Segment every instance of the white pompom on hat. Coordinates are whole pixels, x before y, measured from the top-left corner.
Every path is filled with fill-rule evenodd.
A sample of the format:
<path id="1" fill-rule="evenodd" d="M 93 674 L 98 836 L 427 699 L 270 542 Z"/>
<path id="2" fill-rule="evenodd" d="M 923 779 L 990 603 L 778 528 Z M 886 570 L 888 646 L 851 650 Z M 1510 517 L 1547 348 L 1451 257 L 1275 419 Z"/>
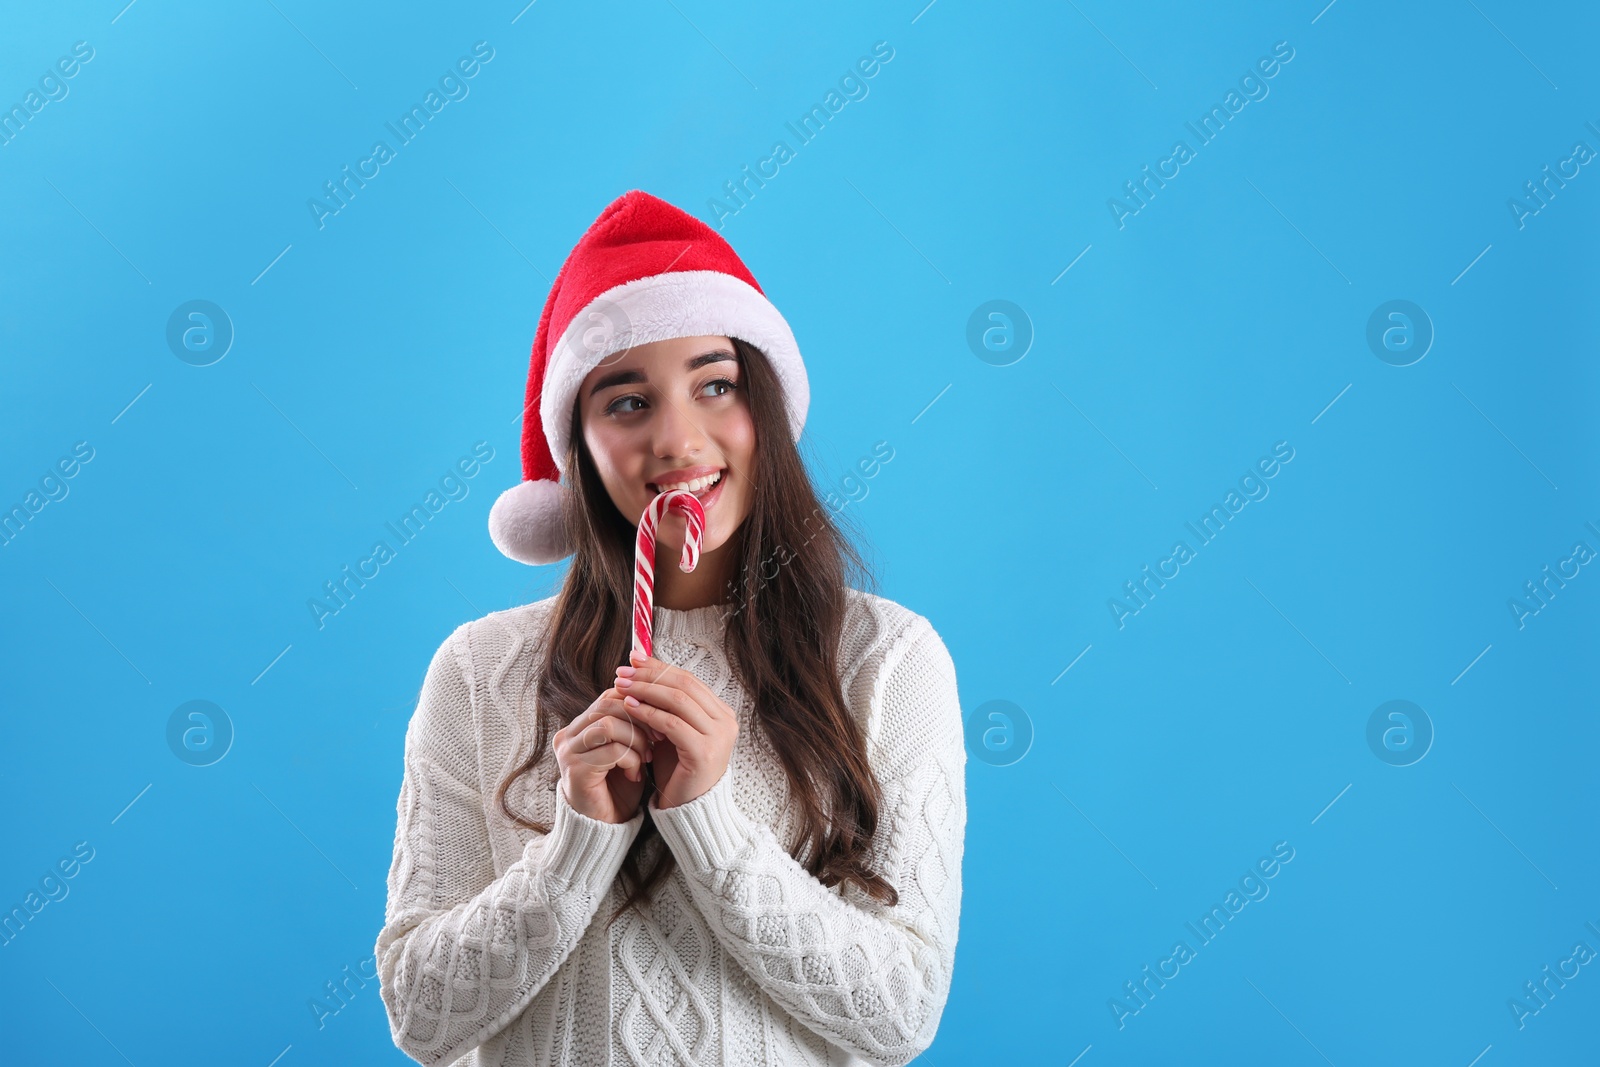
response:
<path id="1" fill-rule="evenodd" d="M 500 494 L 489 514 L 491 540 L 506 556 L 533 566 L 557 562 L 573 553 L 562 519 L 562 484 L 574 401 L 584 377 L 609 357 L 639 345 L 681 337 L 709 335 L 738 338 L 763 350 L 783 386 L 792 435 L 799 440 L 809 405 L 809 382 L 792 330 L 729 244 L 701 220 L 648 193 L 633 189 L 609 204 L 570 252 L 549 292 L 533 344 L 523 417 L 521 448 L 524 481 Z"/>

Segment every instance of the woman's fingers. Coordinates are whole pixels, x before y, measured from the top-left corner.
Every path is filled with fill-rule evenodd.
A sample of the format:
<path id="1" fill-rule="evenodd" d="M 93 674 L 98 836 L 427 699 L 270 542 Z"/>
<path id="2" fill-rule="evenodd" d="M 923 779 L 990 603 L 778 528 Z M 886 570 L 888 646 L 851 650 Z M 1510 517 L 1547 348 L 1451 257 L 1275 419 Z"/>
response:
<path id="1" fill-rule="evenodd" d="M 623 732 L 615 736 L 619 739 L 631 739 L 642 748 L 648 747 L 649 739 L 643 736 L 644 728 L 624 702 L 622 692 L 614 688 L 608 690 L 572 722 L 570 729 L 584 729 L 591 723 L 609 717 L 619 720 L 624 726 Z"/>
<path id="2" fill-rule="evenodd" d="M 693 673 L 681 668 L 668 666 L 661 676 L 652 680 L 672 685 L 683 690 L 708 710 L 716 708 L 718 700 L 706 683 Z"/>
<path id="3" fill-rule="evenodd" d="M 619 742 L 611 742 L 583 754 L 583 760 L 600 773 L 608 773 L 613 769 L 622 770 L 631 781 L 638 781 L 642 779 L 644 761 L 636 750 Z"/>
<path id="4" fill-rule="evenodd" d="M 609 766 L 616 762 L 614 753 L 609 752 L 605 746 L 615 743 L 642 756 L 648 755 L 653 742 L 646 734 L 643 724 L 636 721 L 620 698 L 613 695 L 599 699 L 559 732 L 557 737 L 575 757 L 592 766 Z"/>
<path id="5" fill-rule="evenodd" d="M 592 764 L 599 762 L 597 758 L 586 755 L 615 740 L 630 748 L 638 739 L 635 735 L 641 732 L 628 721 L 596 705 L 582 713 L 557 734 L 572 753 Z"/>
<path id="6" fill-rule="evenodd" d="M 644 761 L 642 755 L 634 748 L 619 741 L 609 741 L 591 749 L 585 750 L 584 755 L 593 755 L 596 759 L 596 765 L 602 765 L 608 769 L 613 766 L 625 769 L 641 768 Z"/>
<path id="7" fill-rule="evenodd" d="M 659 682 L 684 691 L 698 702 L 710 706 L 716 701 L 710 688 L 693 672 L 664 662 L 654 657 L 647 657 L 632 664 L 637 676 L 647 681 Z"/>
<path id="8" fill-rule="evenodd" d="M 635 660 L 628 675 L 617 677 L 617 689 L 624 695 L 632 695 L 642 702 L 664 707 L 683 715 L 702 732 L 709 732 L 712 722 L 731 716 L 731 712 L 700 678 L 688 670 L 667 664 L 652 656 Z M 676 705 L 661 695 L 663 689 L 680 693 L 685 700 Z"/>
<path id="9" fill-rule="evenodd" d="M 626 690 L 613 690 L 611 694 L 611 699 L 608 706 L 615 708 L 615 714 L 632 722 L 647 740 L 647 744 L 652 744 L 661 739 L 659 732 L 648 725 L 636 714 L 637 709 L 626 704 Z"/>
<path id="10" fill-rule="evenodd" d="M 584 767 L 591 773 L 602 775 L 615 768 L 631 771 L 641 770 L 646 757 L 638 749 L 619 740 L 606 741 L 581 735 L 578 739 L 569 743 L 567 763 L 569 767 Z M 593 740 L 601 740 L 601 743 L 588 747 Z"/>
<path id="11" fill-rule="evenodd" d="M 705 736 L 681 717 L 671 712 L 643 703 L 631 709 L 645 723 L 657 729 L 663 736 L 665 740 L 670 742 L 681 751 L 692 751 L 699 740 Z"/>
<path id="12" fill-rule="evenodd" d="M 617 686 L 626 698 L 631 697 L 641 702 L 672 713 L 690 725 L 699 733 L 710 733 L 712 725 L 711 715 L 695 700 L 681 690 L 658 682 L 643 680 L 636 676 L 632 679 L 619 679 L 630 683 L 626 686 Z M 655 719 L 648 719 L 649 724 L 660 728 Z"/>

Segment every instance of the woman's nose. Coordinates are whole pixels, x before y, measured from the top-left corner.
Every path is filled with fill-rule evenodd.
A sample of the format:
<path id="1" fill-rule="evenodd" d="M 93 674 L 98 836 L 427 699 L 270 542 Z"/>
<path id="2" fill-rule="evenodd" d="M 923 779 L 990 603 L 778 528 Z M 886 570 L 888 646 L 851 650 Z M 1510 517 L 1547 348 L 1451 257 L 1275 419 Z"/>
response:
<path id="1" fill-rule="evenodd" d="M 704 444 L 704 434 L 689 413 L 684 411 L 677 402 L 668 401 L 656 409 L 658 413 L 653 430 L 654 448 L 657 455 L 662 457 L 687 456 L 701 450 Z"/>

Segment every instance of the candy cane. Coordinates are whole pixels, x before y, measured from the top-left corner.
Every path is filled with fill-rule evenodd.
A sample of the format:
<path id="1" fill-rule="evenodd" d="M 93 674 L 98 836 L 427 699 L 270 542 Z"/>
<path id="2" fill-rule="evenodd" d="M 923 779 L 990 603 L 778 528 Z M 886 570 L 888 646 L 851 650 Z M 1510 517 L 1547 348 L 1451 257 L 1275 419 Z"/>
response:
<path id="1" fill-rule="evenodd" d="M 654 562 L 657 529 L 660 518 L 670 509 L 680 512 L 685 517 L 686 531 L 679 567 L 685 573 L 692 572 L 698 562 L 705 523 L 705 513 L 700 500 L 689 490 L 677 489 L 658 494 L 646 508 L 638 524 L 634 592 L 633 629 L 633 647 L 649 657 L 652 653 Z"/>

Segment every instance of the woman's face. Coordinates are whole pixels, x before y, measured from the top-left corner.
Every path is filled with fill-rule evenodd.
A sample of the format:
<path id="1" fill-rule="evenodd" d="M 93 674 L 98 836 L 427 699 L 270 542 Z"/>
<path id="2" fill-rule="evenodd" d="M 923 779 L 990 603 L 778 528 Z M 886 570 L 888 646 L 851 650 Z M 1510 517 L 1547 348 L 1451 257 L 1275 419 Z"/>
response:
<path id="1" fill-rule="evenodd" d="M 610 357 L 586 376 L 578 393 L 584 439 L 613 503 L 629 522 L 637 524 L 647 505 L 664 489 L 688 483 L 705 508 L 706 522 L 701 544 L 702 554 L 717 550 L 734 535 L 750 511 L 755 440 L 754 425 L 745 390 L 745 372 L 729 337 L 699 336 L 652 342 Z M 658 543 L 681 551 L 686 522 L 677 511 L 669 511 L 658 524 Z"/>

